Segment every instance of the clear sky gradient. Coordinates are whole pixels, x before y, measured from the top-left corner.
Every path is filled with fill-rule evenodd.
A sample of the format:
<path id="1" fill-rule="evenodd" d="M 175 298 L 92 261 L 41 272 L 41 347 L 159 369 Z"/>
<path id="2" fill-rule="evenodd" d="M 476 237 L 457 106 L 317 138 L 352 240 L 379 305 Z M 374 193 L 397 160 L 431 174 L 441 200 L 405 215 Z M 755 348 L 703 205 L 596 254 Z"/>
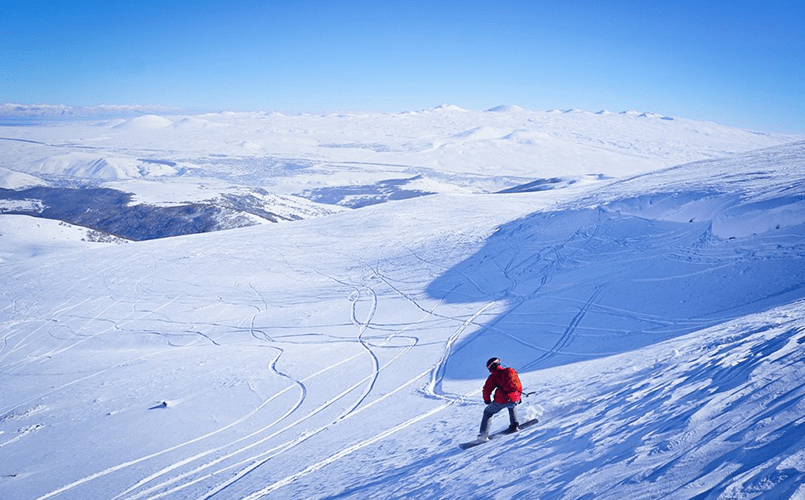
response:
<path id="1" fill-rule="evenodd" d="M 805 1 L 613 0 L 454 1 L 450 0 L 230 1 L 80 1 L 0 0 L 0 102 L 67 105 L 130 104 L 179 106 L 190 111 L 246 111 L 319 112 L 356 110 L 393 111 L 418 110 L 448 103 L 471 109 L 485 109 L 501 104 L 514 104 L 530 109 L 636 110 L 710 121 L 763 131 L 805 134 Z"/>

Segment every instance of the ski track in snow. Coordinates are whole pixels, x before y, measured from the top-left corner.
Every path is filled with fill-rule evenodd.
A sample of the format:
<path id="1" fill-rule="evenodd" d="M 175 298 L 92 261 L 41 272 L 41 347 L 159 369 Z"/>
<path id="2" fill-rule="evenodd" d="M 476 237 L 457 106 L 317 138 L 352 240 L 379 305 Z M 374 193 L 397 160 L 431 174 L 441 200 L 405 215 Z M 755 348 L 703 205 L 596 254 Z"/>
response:
<path id="1" fill-rule="evenodd" d="M 262 497 L 281 487 L 291 483 L 296 480 L 320 469 L 364 448 L 390 436 L 420 421 L 430 417 L 450 406 L 453 403 L 446 403 L 396 426 L 388 430 L 342 450 L 325 460 L 311 465 L 305 469 L 301 471 L 269 485 L 245 497 L 244 500 L 254 500 Z"/>
<path id="2" fill-rule="evenodd" d="M 564 349 L 572 343 L 575 332 L 577 328 L 598 297 L 603 291 L 603 287 L 598 287 L 588 300 L 573 318 L 556 343 L 546 352 L 532 361 L 526 364 L 521 368 L 524 370 L 530 370 L 537 366 L 543 361 L 563 352 Z"/>
<path id="3" fill-rule="evenodd" d="M 289 450 L 322 431 L 328 429 L 329 425 L 307 432 L 295 440 L 282 443 L 263 453 L 242 459 L 236 463 L 220 468 L 194 479 L 187 479 L 266 442 L 285 431 L 291 429 L 330 407 L 334 403 L 352 392 L 358 387 L 365 384 L 368 388 L 355 403 L 332 423 L 337 423 L 345 419 L 356 410 L 368 395 L 380 372 L 410 349 L 413 345 L 399 353 L 388 363 L 382 367 L 377 367 L 373 373 L 321 405 L 311 413 L 248 445 L 241 442 L 256 437 L 298 410 L 304 401 L 306 392 L 305 382 L 321 374 L 342 364 L 353 362 L 360 354 L 334 364 L 302 381 L 291 380 L 293 384 L 301 388 L 300 396 L 295 405 L 273 424 L 241 439 L 218 448 L 205 451 L 152 474 L 115 497 L 134 499 L 143 497 L 156 498 L 175 493 L 196 483 L 209 479 L 245 464 L 250 464 L 238 473 L 233 478 L 214 490 L 208 497 L 222 490 L 266 462 Z M 103 476 L 161 455 L 210 437 L 243 422 L 280 395 L 287 391 L 290 387 L 264 402 L 256 409 L 240 419 L 211 433 L 151 455 L 106 470 L 73 483 L 42 498 L 48 498 Z M 357 305 L 359 304 L 360 290 L 356 290 L 350 298 L 351 307 L 351 320 L 359 328 L 358 339 L 371 355 L 376 364 L 378 359 L 371 352 L 371 348 L 362 338 L 377 308 L 377 300 L 370 288 L 371 303 L 366 318 L 362 321 L 357 320 Z M 237 450 L 223 455 L 196 468 L 134 494 L 133 492 L 156 479 L 177 469 L 207 456 L 238 445 Z M 425 374 L 420 374 L 395 389 L 392 394 L 421 378 Z M 278 372 L 275 367 L 278 357 L 272 365 L 272 370 L 287 378 L 288 376 Z M 179 485 L 159 493 L 158 491 L 178 482 Z M 389 336 L 385 342 L 390 341 L 393 336 Z"/>
<path id="4" fill-rule="evenodd" d="M 268 430 L 264 428 L 235 442 L 197 454 L 152 474 L 115 497 L 135 499 L 145 496 L 156 498 L 177 492 L 196 483 L 216 476 L 244 464 L 249 464 L 247 468 L 241 471 L 231 480 L 213 492 L 221 491 L 267 461 L 290 449 L 330 426 L 326 426 L 309 432 L 294 441 L 282 443 L 262 454 L 245 458 L 236 463 L 214 471 L 193 480 L 186 479 L 259 445 L 314 416 L 361 385 L 372 386 L 380 371 L 384 366 L 323 404 L 315 411 L 277 431 L 245 447 L 242 442 Z M 289 386 L 240 419 L 211 433 L 147 456 L 116 466 L 79 480 L 40 498 L 45 499 L 59 494 L 98 478 L 190 445 L 219 433 L 248 419 L 273 400 L 291 388 Z M 132 495 L 133 492 L 156 479 L 192 462 L 234 446 L 238 446 L 237 451 L 231 452 L 203 465 Z M 350 316 L 352 321 L 359 329 L 359 341 L 371 353 L 371 348 L 362 338 L 377 308 L 376 295 L 371 291 L 371 305 L 364 321 L 357 320 L 357 308 L 360 296 L 360 290 L 356 290 L 354 296 L 350 297 L 352 307 Z M 292 408 L 271 426 L 275 425 L 296 411 L 304 401 L 306 380 L 298 381 L 290 379 L 293 384 L 301 388 L 300 397 Z M 445 346 L 445 353 L 449 352 L 451 344 L 469 324 L 489 307 L 492 303 L 480 310 L 461 326 L 447 342 Z M 340 421 L 348 417 L 367 397 L 367 390 L 352 407 L 346 411 L 335 421 Z M 441 363 L 427 372 L 434 378 L 443 377 L 443 367 Z M 312 378 L 341 364 L 353 362 L 357 355 L 330 366 L 308 378 Z M 424 372 L 409 380 L 394 390 L 391 394 L 424 377 Z M 175 483 L 179 485 L 158 494 L 158 491 Z M 409 350 L 408 348 L 396 356 L 393 361 Z M 272 370 L 279 373 L 274 367 L 279 355 L 272 365 Z M 387 344 L 394 336 L 390 336 L 386 340 Z M 372 354 L 375 364 L 378 359 Z"/>
<path id="5" fill-rule="evenodd" d="M 377 296 L 373 289 L 369 286 L 365 286 L 362 290 L 366 290 L 370 296 L 370 305 L 364 320 L 360 321 L 357 316 L 358 312 L 357 310 L 361 296 L 361 290 L 355 289 L 355 296 L 350 296 L 352 307 L 351 319 L 354 325 L 358 327 L 358 333 L 357 338 L 361 345 L 371 357 L 372 365 L 372 370 L 371 379 L 363 393 L 353 406 L 347 413 L 348 414 L 360 405 L 370 394 L 374 387 L 380 372 L 380 368 L 378 358 L 364 338 L 364 336 L 372 321 L 377 310 L 378 302 Z"/>
<path id="6" fill-rule="evenodd" d="M 476 319 L 481 316 L 494 306 L 497 305 L 497 301 L 492 301 L 480 308 L 457 329 L 450 336 L 445 343 L 441 356 L 432 372 L 431 377 L 426 389 L 426 393 L 434 397 L 452 400 L 456 399 L 455 396 L 445 395 L 440 387 L 445 375 L 446 364 L 456 342 L 468 327 L 473 324 Z M 463 400 L 463 396 L 459 398 L 459 400 Z"/>

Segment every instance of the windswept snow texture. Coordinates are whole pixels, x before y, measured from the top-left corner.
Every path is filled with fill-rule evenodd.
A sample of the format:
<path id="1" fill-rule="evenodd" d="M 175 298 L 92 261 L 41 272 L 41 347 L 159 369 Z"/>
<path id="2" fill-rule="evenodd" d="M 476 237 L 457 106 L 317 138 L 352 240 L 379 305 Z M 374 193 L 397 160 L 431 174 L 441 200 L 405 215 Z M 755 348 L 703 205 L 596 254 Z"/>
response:
<path id="1" fill-rule="evenodd" d="M 80 148 L 156 162 L 177 174 L 91 181 L 89 187 L 131 193 L 135 201 L 161 207 L 236 194 L 322 197 L 333 208 L 300 220 L 123 244 L 86 242 L 80 228 L 20 215 L 0 215 L 0 499 L 410 499 L 543 498 L 548 499 L 805 498 L 805 141 L 638 113 L 533 112 L 509 106 L 478 112 L 443 106 L 417 113 L 286 117 L 281 115 L 231 114 L 26 127 L 2 127 L 5 169 L 35 176 L 46 158 Z M 463 452 L 457 445 L 477 435 L 486 361 L 491 355 L 518 369 L 529 396 L 519 408 L 523 418 L 539 417 L 540 425 Z M 47 185 L 64 188 L 89 179 L 50 174 Z M 32 210 L 46 210 L 45 202 L 26 193 L 18 201 Z M 555 141 L 564 146 L 544 150 L 551 163 L 535 162 L 533 153 Z M 408 189 L 430 194 L 394 200 L 392 194 Z M 502 413 L 492 421 L 493 431 L 508 425 Z"/>

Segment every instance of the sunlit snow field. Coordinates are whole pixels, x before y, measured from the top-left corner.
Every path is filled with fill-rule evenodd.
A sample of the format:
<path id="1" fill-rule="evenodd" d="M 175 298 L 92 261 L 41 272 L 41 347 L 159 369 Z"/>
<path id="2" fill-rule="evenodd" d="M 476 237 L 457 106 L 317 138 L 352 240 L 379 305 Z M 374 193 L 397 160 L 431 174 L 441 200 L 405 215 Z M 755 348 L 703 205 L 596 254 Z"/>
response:
<path id="1" fill-rule="evenodd" d="M 235 113 L 50 122 L 0 128 L 0 499 L 500 498 L 805 498 L 805 155 L 804 138 L 748 131 L 707 123 L 637 112 L 530 111 L 508 105 L 481 112 L 443 106 L 414 113 L 306 115 Z M 484 405 L 479 394 L 491 355 L 518 370 L 528 393 L 520 412 L 541 421 L 536 427 L 463 452 L 457 444 L 475 438 Z M 93 188 L 126 194 L 115 204 L 68 203 Z M 206 232 L 171 236 L 191 220 Z M 493 420 L 493 428 L 507 426 L 503 413 Z"/>

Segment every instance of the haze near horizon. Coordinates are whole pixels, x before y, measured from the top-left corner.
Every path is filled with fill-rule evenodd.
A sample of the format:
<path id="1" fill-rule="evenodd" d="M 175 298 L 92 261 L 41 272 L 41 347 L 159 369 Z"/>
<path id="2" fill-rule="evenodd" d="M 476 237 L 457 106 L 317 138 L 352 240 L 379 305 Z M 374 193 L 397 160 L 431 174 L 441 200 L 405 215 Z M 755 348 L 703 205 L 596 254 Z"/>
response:
<path id="1" fill-rule="evenodd" d="M 5 2 L 0 28 L 6 35 L 6 50 L 0 51 L 2 102 L 78 106 L 115 105 L 164 106 L 187 113 L 207 111 L 279 111 L 287 113 L 362 110 L 393 112 L 426 109 L 444 103 L 480 110 L 507 103 L 533 109 L 635 110 L 707 121 L 761 131 L 804 134 L 805 103 L 802 98 L 805 4 L 790 1 L 761 4 L 753 2 L 674 2 L 657 6 L 631 1 L 602 5 L 587 1 L 564 2 L 560 5 L 519 1 L 495 3 L 445 1 L 436 3 L 384 2 L 380 4 L 361 0 L 337 3 L 243 2 L 139 2 L 135 5 L 104 2 Z"/>

